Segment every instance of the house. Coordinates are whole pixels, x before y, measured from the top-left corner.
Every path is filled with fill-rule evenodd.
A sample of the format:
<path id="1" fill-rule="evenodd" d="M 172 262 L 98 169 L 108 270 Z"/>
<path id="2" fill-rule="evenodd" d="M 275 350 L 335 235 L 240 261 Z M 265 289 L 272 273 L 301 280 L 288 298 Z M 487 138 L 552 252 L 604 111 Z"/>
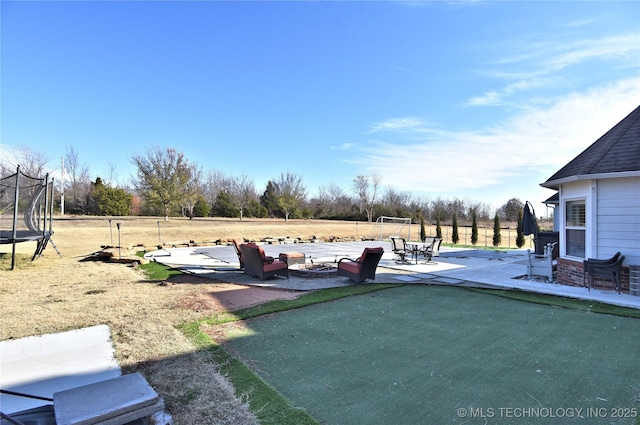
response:
<path id="1" fill-rule="evenodd" d="M 583 260 L 587 258 L 609 259 L 619 250 L 625 257 L 620 278 L 624 291 L 629 289 L 629 265 L 640 265 L 640 106 L 547 180 L 541 186 L 557 190 L 559 195 L 556 210 L 556 224 L 559 234 L 558 283 L 579 286 L 583 285 Z M 596 286 L 611 288 L 611 283 L 605 280 L 593 281 Z"/>

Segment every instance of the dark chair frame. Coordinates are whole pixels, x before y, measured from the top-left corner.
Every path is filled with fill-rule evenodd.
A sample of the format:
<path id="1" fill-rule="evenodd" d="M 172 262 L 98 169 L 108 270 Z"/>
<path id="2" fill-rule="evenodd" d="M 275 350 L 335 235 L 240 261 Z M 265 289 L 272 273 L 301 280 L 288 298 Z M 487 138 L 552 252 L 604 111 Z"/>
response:
<path id="1" fill-rule="evenodd" d="M 391 236 L 392 248 L 393 253 L 397 255 L 396 262 L 401 263 L 409 262 L 405 257 L 409 254 L 409 250 L 407 249 L 406 240 L 403 238 L 396 236 Z"/>
<path id="2" fill-rule="evenodd" d="M 375 275 L 378 264 L 384 252 L 383 247 L 377 247 L 373 248 L 365 248 L 362 254 L 358 259 L 342 258 L 338 261 L 337 270 L 337 276 L 344 276 L 349 278 L 357 283 L 361 283 L 368 279 L 375 280 Z M 346 269 L 344 265 L 349 265 Z M 349 267 L 355 264 L 355 267 Z M 348 270 L 352 268 L 356 270 Z"/>
<path id="3" fill-rule="evenodd" d="M 442 242 L 442 238 L 433 238 L 433 242 L 429 245 L 425 246 L 424 250 L 421 252 L 424 256 L 427 262 L 430 263 L 434 262 L 432 259 L 439 256 L 439 252 L 440 246 Z M 429 238 L 425 238 L 425 242 L 426 240 Z"/>
<path id="4" fill-rule="evenodd" d="M 269 256 L 266 256 L 261 246 L 252 243 L 240 245 L 240 250 L 243 258 L 244 266 L 244 273 L 249 275 L 258 277 L 262 281 L 266 279 L 277 275 L 289 278 L 288 267 L 286 260 L 282 259 L 275 259 Z"/>
<path id="5" fill-rule="evenodd" d="M 620 274 L 621 269 L 625 256 L 620 253 L 622 252 L 617 252 L 613 257 L 603 260 L 591 258 L 586 259 L 583 264 L 583 286 L 587 286 L 590 292 L 593 286 L 593 277 L 602 277 L 611 278 L 614 288 L 619 294 L 621 293 Z"/>

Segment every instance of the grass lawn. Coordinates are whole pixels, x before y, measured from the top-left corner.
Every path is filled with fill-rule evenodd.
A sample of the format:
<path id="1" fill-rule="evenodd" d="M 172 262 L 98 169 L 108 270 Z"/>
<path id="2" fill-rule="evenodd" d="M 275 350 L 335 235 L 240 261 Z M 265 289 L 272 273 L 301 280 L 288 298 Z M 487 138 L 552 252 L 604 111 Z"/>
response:
<path id="1" fill-rule="evenodd" d="M 431 286 L 402 286 L 358 295 L 255 318 L 229 334 L 225 349 L 246 363 L 293 405 L 308 413 L 321 424 L 415 424 L 420 423 L 517 424 L 635 424 L 640 397 L 640 319 L 512 300 L 458 288 Z"/>

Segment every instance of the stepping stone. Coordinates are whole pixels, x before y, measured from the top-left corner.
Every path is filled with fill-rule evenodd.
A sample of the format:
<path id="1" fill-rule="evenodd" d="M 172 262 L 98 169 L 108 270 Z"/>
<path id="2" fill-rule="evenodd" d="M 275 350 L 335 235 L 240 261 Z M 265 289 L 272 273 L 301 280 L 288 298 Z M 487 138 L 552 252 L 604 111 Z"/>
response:
<path id="1" fill-rule="evenodd" d="M 434 280 L 441 283 L 450 284 L 460 284 L 465 282 L 466 281 L 458 279 L 442 277 L 438 277 L 438 278 Z"/>
<path id="2" fill-rule="evenodd" d="M 141 374 L 134 373 L 115 378 L 58 392 L 53 394 L 54 411 L 57 425 L 116 425 L 128 423 L 151 415 L 164 409 L 164 404 L 160 397 L 147 382 Z"/>
<path id="3" fill-rule="evenodd" d="M 420 273 L 422 274 L 417 274 L 411 275 L 420 279 L 433 279 L 437 277 L 436 275 L 432 274 L 424 273 Z"/>
<path id="4" fill-rule="evenodd" d="M 418 277 L 405 275 L 397 275 L 399 276 L 394 276 L 393 279 L 406 282 L 412 282 L 422 280 Z"/>

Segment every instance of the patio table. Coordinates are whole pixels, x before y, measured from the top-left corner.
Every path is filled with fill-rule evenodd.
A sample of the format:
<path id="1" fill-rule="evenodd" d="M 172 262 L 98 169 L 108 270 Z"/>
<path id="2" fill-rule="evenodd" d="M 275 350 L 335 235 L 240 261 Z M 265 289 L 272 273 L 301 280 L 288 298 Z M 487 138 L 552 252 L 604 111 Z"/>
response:
<path id="1" fill-rule="evenodd" d="M 405 244 L 408 250 L 411 254 L 414 259 L 416 264 L 418 263 L 418 256 L 421 251 L 424 251 L 425 248 L 431 245 L 431 243 L 417 242 L 406 242 Z"/>

